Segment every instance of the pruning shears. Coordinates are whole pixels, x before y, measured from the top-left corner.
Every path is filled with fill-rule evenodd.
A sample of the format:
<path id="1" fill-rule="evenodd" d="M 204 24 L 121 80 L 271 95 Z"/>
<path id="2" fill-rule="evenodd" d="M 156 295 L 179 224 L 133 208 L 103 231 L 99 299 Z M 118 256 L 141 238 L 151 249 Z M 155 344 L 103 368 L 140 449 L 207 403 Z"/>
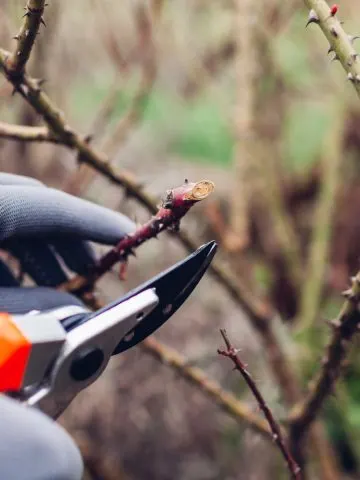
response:
<path id="1" fill-rule="evenodd" d="M 204 274 L 216 252 L 217 244 L 212 241 L 202 246 L 186 258 L 128 293 L 123 297 L 95 312 L 91 312 L 84 307 L 76 306 L 67 306 L 41 312 L 33 311 L 23 315 L 0 314 L 0 392 L 9 394 L 29 406 L 36 407 L 54 418 L 58 417 L 79 392 L 95 381 L 105 369 L 111 357 L 133 347 L 157 330 L 174 314 L 190 295 Z"/>

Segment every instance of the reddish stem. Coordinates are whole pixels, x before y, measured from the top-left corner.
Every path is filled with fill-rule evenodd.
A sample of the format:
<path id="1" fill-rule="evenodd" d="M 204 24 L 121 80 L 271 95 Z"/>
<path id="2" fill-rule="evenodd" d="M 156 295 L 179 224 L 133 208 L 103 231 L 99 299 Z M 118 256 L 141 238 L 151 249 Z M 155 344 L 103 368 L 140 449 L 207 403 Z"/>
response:
<path id="1" fill-rule="evenodd" d="M 267 405 L 255 382 L 248 371 L 245 364 L 241 360 L 238 355 L 238 351 L 233 347 L 229 339 L 225 330 L 221 328 L 220 332 L 224 340 L 226 346 L 226 350 L 222 349 L 218 349 L 218 354 L 229 358 L 235 364 L 235 369 L 239 371 L 248 385 L 257 401 L 260 408 L 264 414 L 267 421 L 271 429 L 273 439 L 278 446 L 282 454 L 285 459 L 292 478 L 296 480 L 301 480 L 300 468 L 293 458 L 282 436 L 281 430 L 270 409 Z"/>
<path id="2" fill-rule="evenodd" d="M 196 183 L 191 183 L 187 181 L 181 186 L 168 191 L 156 215 L 151 218 L 148 222 L 141 226 L 133 233 L 128 235 L 120 240 L 118 244 L 103 256 L 102 256 L 97 264 L 87 277 L 78 276 L 63 284 L 59 288 L 66 291 L 74 292 L 92 285 L 103 275 L 111 269 L 116 263 L 120 262 L 125 263 L 130 255 L 134 255 L 134 250 L 146 241 L 152 238 L 156 238 L 159 233 L 169 228 L 178 229 L 180 220 L 194 204 L 204 199 L 212 193 L 214 186 L 212 182 L 204 180 Z"/>

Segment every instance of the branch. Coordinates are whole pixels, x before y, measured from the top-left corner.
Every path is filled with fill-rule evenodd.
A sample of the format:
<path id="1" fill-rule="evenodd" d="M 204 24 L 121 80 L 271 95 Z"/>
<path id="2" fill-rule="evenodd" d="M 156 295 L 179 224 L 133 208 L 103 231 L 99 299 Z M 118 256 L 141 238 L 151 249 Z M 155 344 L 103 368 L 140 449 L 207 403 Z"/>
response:
<path id="1" fill-rule="evenodd" d="M 305 275 L 306 280 L 301 290 L 301 295 L 300 310 L 298 324 L 298 331 L 308 331 L 309 335 L 304 338 L 304 344 L 310 348 L 311 335 L 313 332 L 311 329 L 318 315 L 322 298 L 331 238 L 333 220 L 336 203 L 333 199 L 336 199 L 341 179 L 340 166 L 342 158 L 343 134 L 343 116 L 338 108 L 333 118 L 337 118 L 326 139 L 321 161 L 321 174 L 323 179 L 315 212 L 314 225 L 309 253 L 309 263 Z"/>
<path id="2" fill-rule="evenodd" d="M 45 0 L 28 0 L 25 9 L 24 20 L 19 32 L 14 38 L 18 41 L 14 53 L 7 59 L 7 68 L 9 73 L 14 79 L 19 78 L 23 75 L 26 63 L 28 60 L 41 24 L 46 25 L 43 19 L 43 15 L 45 6 Z"/>
<path id="3" fill-rule="evenodd" d="M 254 380 L 248 371 L 246 365 L 242 362 L 237 353 L 237 350 L 232 345 L 225 330 L 221 329 L 220 332 L 224 340 L 226 346 L 226 350 L 218 349 L 218 354 L 229 358 L 234 364 L 234 369 L 240 372 L 250 389 L 258 403 L 259 407 L 262 411 L 271 429 L 273 439 L 278 446 L 286 462 L 292 478 L 296 480 L 300 480 L 300 469 L 299 467 L 293 458 L 283 438 L 280 428 L 271 411 L 259 390 Z"/>
<path id="4" fill-rule="evenodd" d="M 59 289 L 64 291 L 75 292 L 88 287 L 92 287 L 97 280 L 114 266 L 118 262 L 125 264 L 129 256 L 134 253 L 134 249 L 138 247 L 148 240 L 157 237 L 158 234 L 169 228 L 173 228 L 178 229 L 180 220 L 189 210 L 194 204 L 206 198 L 212 193 L 214 186 L 212 182 L 204 180 L 196 183 L 190 183 L 187 181 L 181 186 L 168 191 L 166 198 L 156 215 L 150 219 L 147 223 L 140 227 L 132 234 L 126 236 L 112 249 L 102 257 L 92 272 L 87 277 L 78 276 L 61 285 Z"/>
<path id="5" fill-rule="evenodd" d="M 21 126 L 8 124 L 4 122 L 0 122 L 0 138 L 3 138 L 25 142 L 49 142 L 59 144 L 63 143 L 53 134 L 45 127 L 41 127 Z"/>
<path id="6" fill-rule="evenodd" d="M 322 368 L 317 377 L 310 383 L 312 386 L 303 402 L 295 406 L 290 416 L 291 432 L 291 436 L 295 444 L 299 444 L 302 438 L 307 432 L 321 409 L 325 400 L 333 391 L 335 384 L 341 373 L 343 363 L 350 350 L 352 337 L 359 331 L 360 319 L 359 305 L 360 297 L 360 271 L 356 276 L 352 278 L 352 287 L 344 293 L 347 298 L 337 319 L 331 322 L 333 333 L 323 364 Z"/>
<path id="7" fill-rule="evenodd" d="M 336 16 L 337 9 L 331 10 L 325 0 L 304 0 L 305 4 L 310 10 L 308 22 L 318 24 L 329 42 L 330 46 L 329 51 L 335 53 L 335 58 L 339 60 L 344 69 L 348 75 L 348 80 L 352 82 L 359 96 L 360 96 L 360 62 L 356 51 L 353 46 L 354 41 L 359 37 L 346 34 L 340 22 Z"/>
<path id="8" fill-rule="evenodd" d="M 192 384 L 196 386 L 212 400 L 241 424 L 245 423 L 254 430 L 271 439 L 271 432 L 266 422 L 252 411 L 231 393 L 224 390 L 218 383 L 211 379 L 199 368 L 188 365 L 188 361 L 184 357 L 174 350 L 162 344 L 153 337 L 150 337 L 139 344 L 139 348 L 162 363 L 174 369 L 179 375 Z"/>
<path id="9" fill-rule="evenodd" d="M 141 120 L 146 108 L 156 77 L 157 70 L 155 45 L 153 35 L 154 27 L 150 15 L 145 6 L 140 4 L 135 6 L 135 19 L 139 40 L 137 49 L 138 53 L 142 55 L 141 76 L 140 82 L 137 90 L 126 113 L 121 117 L 110 136 L 105 142 L 102 148 L 106 152 L 111 156 L 120 145 L 125 142 L 130 133 Z M 158 21 L 159 12 L 155 16 Z"/>

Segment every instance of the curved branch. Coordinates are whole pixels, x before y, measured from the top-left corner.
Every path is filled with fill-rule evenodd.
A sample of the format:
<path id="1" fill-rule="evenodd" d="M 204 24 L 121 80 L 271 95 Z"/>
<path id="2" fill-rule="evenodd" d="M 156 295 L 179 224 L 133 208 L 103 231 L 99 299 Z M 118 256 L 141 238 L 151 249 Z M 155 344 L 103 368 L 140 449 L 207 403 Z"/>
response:
<path id="1" fill-rule="evenodd" d="M 0 122 L 0 138 L 25 142 L 48 142 L 52 143 L 61 144 L 62 142 L 55 135 L 50 132 L 47 127 L 38 127 L 24 126 L 8 124 L 4 122 Z"/>
<path id="2" fill-rule="evenodd" d="M 360 321 L 360 313 L 359 309 L 360 295 L 360 271 L 356 276 L 352 278 L 352 287 L 344 293 L 347 298 L 337 319 L 331 323 L 333 330 L 333 334 L 324 359 L 322 370 L 314 380 L 310 382 L 311 388 L 303 402 L 295 406 L 290 416 L 291 434 L 294 443 L 298 444 L 309 429 L 312 423 L 316 418 L 326 399 L 332 393 L 335 383 L 340 375 L 344 361 L 350 350 L 352 337 L 359 331 Z"/>
<path id="3" fill-rule="evenodd" d="M 218 354 L 228 358 L 233 362 L 235 370 L 239 371 L 250 389 L 266 419 L 271 429 L 273 440 L 277 445 L 286 462 L 292 478 L 296 480 L 300 480 L 301 478 L 299 465 L 295 461 L 284 439 L 280 428 L 272 413 L 253 378 L 247 369 L 247 366 L 242 361 L 238 355 L 238 351 L 233 347 L 229 339 L 225 330 L 221 328 L 220 332 L 225 343 L 226 349 L 218 349 Z"/>

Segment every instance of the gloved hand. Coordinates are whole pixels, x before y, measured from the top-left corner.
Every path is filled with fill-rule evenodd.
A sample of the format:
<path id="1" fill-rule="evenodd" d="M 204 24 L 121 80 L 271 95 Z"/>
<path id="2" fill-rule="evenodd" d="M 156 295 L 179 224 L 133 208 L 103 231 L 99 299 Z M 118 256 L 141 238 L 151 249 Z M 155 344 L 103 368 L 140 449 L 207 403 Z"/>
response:
<path id="1" fill-rule="evenodd" d="M 62 263 L 69 269 L 79 274 L 85 274 L 96 260 L 88 241 L 112 245 L 125 235 L 135 229 L 135 225 L 127 217 L 102 207 L 45 186 L 38 181 L 30 178 L 2 173 L 0 177 L 0 248 L 9 251 L 20 261 L 23 271 L 30 275 L 38 287 L 22 288 L 5 263 L 0 260 L 0 311 L 12 313 L 26 313 L 32 310 L 45 310 L 66 305 L 81 305 L 81 301 L 69 294 L 56 291 L 55 287 L 67 280 Z M 25 407 L 16 401 L 0 395 L 0 479 L 33 480 L 80 480 L 82 475 L 82 461 L 78 449 L 63 429 L 43 414 L 33 409 Z"/>
<path id="2" fill-rule="evenodd" d="M 72 295 L 55 291 L 55 287 L 67 280 L 61 261 L 69 269 L 79 274 L 86 275 L 90 267 L 94 265 L 95 259 L 94 252 L 87 241 L 92 241 L 113 246 L 125 235 L 135 229 L 135 224 L 123 215 L 84 200 L 45 186 L 35 179 L 10 174 L 0 173 L 0 248 L 8 251 L 20 261 L 23 271 L 31 276 L 39 288 L 22 288 L 7 266 L 0 260 L 0 310 L 12 313 L 24 313 L 34 310 L 43 310 L 65 305 L 81 305 L 80 301 Z"/>

